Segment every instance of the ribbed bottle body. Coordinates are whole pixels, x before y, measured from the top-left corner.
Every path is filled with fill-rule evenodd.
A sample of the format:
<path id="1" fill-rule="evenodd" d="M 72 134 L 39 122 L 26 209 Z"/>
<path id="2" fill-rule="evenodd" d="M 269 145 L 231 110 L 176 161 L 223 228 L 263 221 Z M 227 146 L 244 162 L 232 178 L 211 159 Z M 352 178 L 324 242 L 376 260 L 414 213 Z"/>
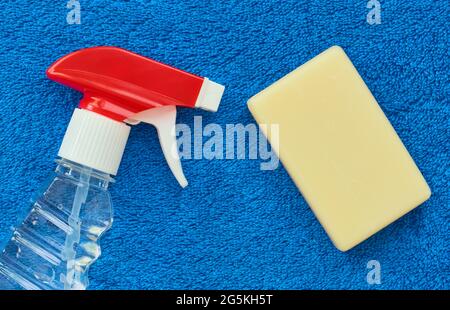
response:
<path id="1" fill-rule="evenodd" d="M 112 224 L 112 206 L 108 186 L 113 179 L 108 175 L 69 161 L 62 159 L 57 161 L 58 165 L 48 182 L 36 196 L 31 205 L 31 209 L 25 219 L 13 230 L 13 234 L 0 255 L 0 289 L 85 289 L 88 284 L 87 272 L 89 267 L 101 254 L 100 246 L 98 241 L 100 237 Z"/>

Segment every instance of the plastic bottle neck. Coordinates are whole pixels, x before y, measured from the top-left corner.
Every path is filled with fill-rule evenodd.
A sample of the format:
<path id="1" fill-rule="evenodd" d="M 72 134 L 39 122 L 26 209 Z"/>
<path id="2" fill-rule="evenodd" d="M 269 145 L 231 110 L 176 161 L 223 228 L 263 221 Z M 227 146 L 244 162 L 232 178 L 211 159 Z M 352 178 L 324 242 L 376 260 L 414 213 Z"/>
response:
<path id="1" fill-rule="evenodd" d="M 57 164 L 58 164 L 55 170 L 56 173 L 65 176 L 65 177 L 72 178 L 78 181 L 80 180 L 83 174 L 89 174 L 89 186 L 95 187 L 103 190 L 107 190 L 110 183 L 114 183 L 115 181 L 109 174 L 90 168 L 90 167 L 79 164 L 63 158 L 56 160 Z"/>

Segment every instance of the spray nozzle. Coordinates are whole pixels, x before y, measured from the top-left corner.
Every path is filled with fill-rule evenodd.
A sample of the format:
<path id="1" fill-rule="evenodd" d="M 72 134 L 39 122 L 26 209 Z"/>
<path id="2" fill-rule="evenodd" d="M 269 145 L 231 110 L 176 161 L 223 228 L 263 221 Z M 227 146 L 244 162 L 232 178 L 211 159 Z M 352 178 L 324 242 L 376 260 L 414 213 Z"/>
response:
<path id="1" fill-rule="evenodd" d="M 223 86 L 211 81 L 125 50 L 113 47 L 96 47 L 81 50 L 62 57 L 47 70 L 48 77 L 53 80 L 82 92 L 84 95 L 77 112 L 73 116 L 59 153 L 61 157 L 74 161 L 111 174 L 116 174 L 128 135 L 125 123 L 132 125 L 142 122 L 154 125 L 157 129 L 162 149 L 171 170 L 182 187 L 188 185 L 182 170 L 176 146 L 175 126 L 176 114 L 176 106 L 199 108 L 216 112 L 224 90 Z M 110 145 L 112 139 L 116 145 Z M 97 115 L 89 114 L 93 112 Z"/>

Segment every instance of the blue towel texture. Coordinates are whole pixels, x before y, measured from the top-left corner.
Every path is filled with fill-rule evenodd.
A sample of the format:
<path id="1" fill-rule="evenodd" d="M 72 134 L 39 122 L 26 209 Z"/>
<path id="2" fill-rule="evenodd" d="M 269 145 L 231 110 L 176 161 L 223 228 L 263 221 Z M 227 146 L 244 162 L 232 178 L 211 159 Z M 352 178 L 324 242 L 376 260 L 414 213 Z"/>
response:
<path id="1" fill-rule="evenodd" d="M 202 116 L 203 124 L 255 124 L 246 106 L 247 99 L 332 45 L 341 45 L 352 60 L 423 173 L 433 192 L 430 200 L 350 251 L 342 254 L 334 247 L 282 166 L 275 170 L 260 171 L 261 159 L 221 160 L 185 159 L 182 163 L 190 185 L 182 190 L 171 174 L 161 152 L 156 132 L 151 126 L 139 125 L 133 128 L 116 181 L 110 188 L 115 212 L 113 228 L 102 238 L 102 256 L 90 269 L 91 289 L 450 289 L 449 232 L 449 45 L 448 2 L 431 0 L 415 1 L 381 0 L 381 24 L 368 24 L 366 17 L 375 1 L 357 0 L 332 1 L 292 0 L 275 1 L 237 0 L 224 1 L 140 0 L 116 1 L 109 0 L 51 1 L 10 0 L 2 3 L 2 21 L 0 25 L 0 239 L 10 238 L 10 227 L 26 214 L 30 198 L 55 166 L 54 160 L 73 111 L 82 94 L 47 79 L 44 71 L 55 59 L 80 48 L 103 45 L 118 46 L 209 78 L 227 87 L 218 113 L 179 108 L 178 122 L 193 127 L 195 116 Z M 369 260 L 377 260 L 381 266 L 381 284 L 369 284 L 366 279 Z M 81 23 L 71 24 L 77 16 L 70 12 L 80 3 Z"/>

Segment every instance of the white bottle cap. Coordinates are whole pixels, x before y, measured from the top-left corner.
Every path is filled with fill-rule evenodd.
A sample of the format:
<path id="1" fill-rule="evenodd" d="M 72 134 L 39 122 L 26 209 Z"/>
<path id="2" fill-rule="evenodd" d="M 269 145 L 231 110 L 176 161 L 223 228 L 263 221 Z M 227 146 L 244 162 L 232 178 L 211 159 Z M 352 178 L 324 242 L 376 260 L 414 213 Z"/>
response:
<path id="1" fill-rule="evenodd" d="M 112 175 L 116 175 L 118 170 L 130 131 L 130 127 L 121 122 L 113 120 L 91 111 L 80 109 L 75 109 L 61 145 L 58 155 L 63 158 L 74 162 Z"/>

